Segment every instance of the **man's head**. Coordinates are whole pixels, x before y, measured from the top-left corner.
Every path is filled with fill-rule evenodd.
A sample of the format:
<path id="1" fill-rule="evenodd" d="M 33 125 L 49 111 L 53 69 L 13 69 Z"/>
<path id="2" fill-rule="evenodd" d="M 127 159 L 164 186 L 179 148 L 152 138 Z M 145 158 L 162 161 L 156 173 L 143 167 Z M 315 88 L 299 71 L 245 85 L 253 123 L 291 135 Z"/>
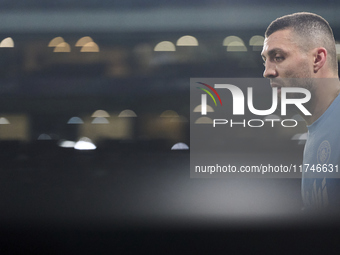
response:
<path id="1" fill-rule="evenodd" d="M 305 13 L 297 13 L 281 17 L 275 20 L 270 24 L 265 33 L 265 40 L 262 55 L 265 62 L 266 69 L 264 73 L 265 78 L 312 78 L 316 77 L 323 78 L 331 78 L 329 76 L 337 76 L 338 71 L 335 42 L 332 30 L 327 21 L 318 15 L 304 12 Z"/>
<path id="2" fill-rule="evenodd" d="M 261 54 L 265 65 L 264 77 L 269 78 L 272 87 L 277 87 L 280 92 L 282 87 L 299 87 L 307 89 L 311 92 L 312 99 L 306 104 L 313 116 L 309 118 L 305 118 L 308 124 L 312 123 L 323 113 L 338 94 L 340 90 L 335 42 L 332 30 L 326 20 L 315 14 L 303 12 L 284 16 L 273 21 L 266 30 L 263 49 Z M 291 93 L 291 98 L 297 98 L 302 96 L 298 93 Z M 280 99 L 282 93 L 279 94 Z"/>

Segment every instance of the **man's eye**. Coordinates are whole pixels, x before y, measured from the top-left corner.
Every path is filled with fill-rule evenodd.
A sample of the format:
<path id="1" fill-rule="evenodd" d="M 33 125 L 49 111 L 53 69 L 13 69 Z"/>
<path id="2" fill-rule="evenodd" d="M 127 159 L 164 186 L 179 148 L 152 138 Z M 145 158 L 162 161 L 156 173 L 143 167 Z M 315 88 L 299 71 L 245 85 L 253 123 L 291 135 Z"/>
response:
<path id="1" fill-rule="evenodd" d="M 280 62 L 284 60 L 284 58 L 280 56 L 278 56 L 273 59 L 277 62 Z"/>

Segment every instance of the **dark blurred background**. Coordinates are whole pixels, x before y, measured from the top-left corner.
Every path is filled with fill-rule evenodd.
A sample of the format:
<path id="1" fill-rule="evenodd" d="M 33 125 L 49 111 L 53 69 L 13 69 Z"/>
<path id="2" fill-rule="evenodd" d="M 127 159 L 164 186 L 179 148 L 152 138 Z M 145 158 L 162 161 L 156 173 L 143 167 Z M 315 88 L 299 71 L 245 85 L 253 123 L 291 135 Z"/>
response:
<path id="1" fill-rule="evenodd" d="M 0 0 L 0 218 L 3 253 L 21 253 L 46 251 L 57 254 L 72 252 L 95 254 L 110 254 L 114 250 L 120 253 L 156 249 L 172 253 L 206 251 L 210 253 L 222 248 L 238 251 L 255 250 L 265 240 L 264 248 L 284 247 L 287 252 L 298 244 L 305 242 L 317 243 L 321 248 L 336 245 L 338 216 L 307 215 L 303 211 L 300 190 L 300 179 L 189 179 L 190 149 L 175 150 L 172 146 L 182 142 L 190 148 L 190 77 L 261 78 L 264 69 L 260 55 L 264 31 L 271 21 L 280 16 L 300 11 L 316 12 L 328 20 L 333 29 L 336 39 L 340 39 L 340 5 L 335 1 L 287 1 L 281 2 L 258 0 L 225 1 L 221 0 L 159 1 L 154 0 L 98 1 L 59 0 L 51 1 L 33 0 L 28 2 Z M 227 143 L 231 145 L 241 144 L 225 157 L 239 157 L 244 165 L 251 165 L 254 160 L 273 158 L 277 163 L 301 164 L 306 126 L 301 125 L 292 132 L 284 132 L 279 127 L 260 134 L 250 130 L 233 133 Z M 267 92 L 269 87 L 257 88 L 258 96 Z"/>

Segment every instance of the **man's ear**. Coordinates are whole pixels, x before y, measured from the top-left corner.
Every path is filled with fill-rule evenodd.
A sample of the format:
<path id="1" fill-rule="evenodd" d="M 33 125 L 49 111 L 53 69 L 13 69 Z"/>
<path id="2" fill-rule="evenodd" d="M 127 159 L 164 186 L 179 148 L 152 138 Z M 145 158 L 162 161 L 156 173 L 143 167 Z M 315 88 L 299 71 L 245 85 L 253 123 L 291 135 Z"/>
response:
<path id="1" fill-rule="evenodd" d="M 313 54 L 314 58 L 313 67 L 314 73 L 316 73 L 325 65 L 327 58 L 327 50 L 325 48 L 321 47 L 317 48 L 315 48 Z"/>

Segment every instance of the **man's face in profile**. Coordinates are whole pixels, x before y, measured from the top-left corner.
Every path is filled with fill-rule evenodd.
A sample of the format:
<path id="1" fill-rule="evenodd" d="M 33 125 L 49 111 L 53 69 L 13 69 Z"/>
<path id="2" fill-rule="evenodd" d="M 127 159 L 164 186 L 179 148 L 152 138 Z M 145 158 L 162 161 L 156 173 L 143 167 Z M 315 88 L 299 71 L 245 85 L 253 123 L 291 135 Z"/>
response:
<path id="1" fill-rule="evenodd" d="M 281 87 L 302 87 L 311 90 L 312 88 L 311 79 L 313 71 L 312 67 L 313 60 L 309 54 L 303 51 L 294 33 L 291 29 L 283 29 L 275 32 L 265 39 L 263 49 L 261 54 L 264 61 L 265 69 L 263 76 L 266 78 L 270 79 L 270 83 L 272 87 L 277 87 L 279 96 L 280 97 Z"/>

